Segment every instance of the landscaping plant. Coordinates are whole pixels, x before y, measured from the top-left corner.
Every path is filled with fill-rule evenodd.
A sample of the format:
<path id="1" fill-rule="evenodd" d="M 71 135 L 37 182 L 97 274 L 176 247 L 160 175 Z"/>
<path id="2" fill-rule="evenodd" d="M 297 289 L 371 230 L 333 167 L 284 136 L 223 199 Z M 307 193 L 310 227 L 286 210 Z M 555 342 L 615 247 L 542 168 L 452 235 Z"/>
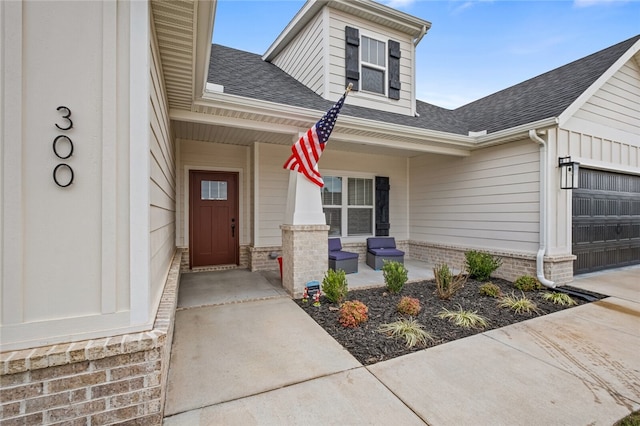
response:
<path id="1" fill-rule="evenodd" d="M 497 298 L 501 296 L 502 294 L 500 287 L 490 282 L 489 282 L 479 286 L 479 293 L 482 295 L 490 297 Z"/>
<path id="2" fill-rule="evenodd" d="M 339 304 L 346 298 L 348 291 L 348 285 L 345 271 L 341 269 L 336 270 L 328 269 L 324 277 L 322 283 L 322 290 L 326 298 L 331 302 Z"/>
<path id="3" fill-rule="evenodd" d="M 457 275 L 454 276 L 447 264 L 436 265 L 436 266 L 433 270 L 436 283 L 436 293 L 440 299 L 448 300 L 459 290 L 463 287 L 467 279 L 467 275 L 462 271 Z"/>
<path id="4" fill-rule="evenodd" d="M 514 287 L 522 291 L 530 291 L 537 290 L 541 288 L 541 284 L 533 276 L 525 275 L 517 278 L 514 283 Z"/>
<path id="5" fill-rule="evenodd" d="M 447 319 L 456 325 L 466 328 L 477 328 L 481 329 L 486 327 L 488 324 L 487 320 L 481 316 L 477 314 L 477 311 L 469 311 L 463 310 L 459 304 L 457 311 L 449 311 L 448 309 L 444 308 L 439 312 L 437 316 L 442 319 Z"/>
<path id="6" fill-rule="evenodd" d="M 368 317 L 368 310 L 367 306 L 358 300 L 352 301 L 347 301 L 342 304 L 340 308 L 339 315 L 339 323 L 345 327 L 355 328 L 362 323 L 367 321 Z"/>
<path id="7" fill-rule="evenodd" d="M 420 303 L 418 299 L 404 296 L 406 297 L 402 297 L 397 306 L 398 312 L 404 314 L 412 316 L 416 316 L 421 308 Z"/>
<path id="8" fill-rule="evenodd" d="M 402 263 L 395 261 L 384 261 L 384 264 L 382 268 L 384 280 L 387 288 L 391 293 L 399 293 L 402 289 L 406 283 L 408 279 L 408 272 Z"/>
<path id="9" fill-rule="evenodd" d="M 540 313 L 540 311 L 535 303 L 526 297 L 522 293 L 522 297 L 517 297 L 513 292 L 511 295 L 507 295 L 500 298 L 499 303 L 500 307 L 508 308 L 519 314 L 521 313 L 525 313 L 529 314 L 533 312 Z"/>
<path id="10" fill-rule="evenodd" d="M 486 281 L 490 278 L 491 274 L 501 266 L 503 260 L 488 253 L 476 251 L 473 250 L 465 252 L 466 264 L 467 269 L 470 276 L 481 282 Z"/>
<path id="11" fill-rule="evenodd" d="M 419 344 L 422 346 L 426 346 L 428 340 L 434 340 L 432 336 L 423 329 L 423 325 L 419 324 L 415 319 L 411 318 L 409 319 L 401 319 L 395 322 L 382 324 L 378 330 L 382 333 L 386 334 L 390 337 L 399 338 L 404 338 L 405 342 L 407 348 L 411 348 Z"/>
<path id="12" fill-rule="evenodd" d="M 572 306 L 577 304 L 577 302 L 567 294 L 558 292 L 545 292 L 542 296 L 545 300 L 550 301 L 555 304 L 566 306 Z"/>

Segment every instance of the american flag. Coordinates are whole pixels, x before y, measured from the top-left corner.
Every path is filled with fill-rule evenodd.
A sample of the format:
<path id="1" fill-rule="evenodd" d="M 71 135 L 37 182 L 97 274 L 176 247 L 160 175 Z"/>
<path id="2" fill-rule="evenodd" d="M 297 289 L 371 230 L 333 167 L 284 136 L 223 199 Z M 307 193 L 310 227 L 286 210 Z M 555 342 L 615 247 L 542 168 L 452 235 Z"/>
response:
<path id="1" fill-rule="evenodd" d="M 318 169 L 317 164 L 333 129 L 338 115 L 351 86 L 350 86 L 344 94 L 326 114 L 299 139 L 292 147 L 292 154 L 283 167 L 304 174 L 311 181 L 321 188 L 325 185 Z"/>

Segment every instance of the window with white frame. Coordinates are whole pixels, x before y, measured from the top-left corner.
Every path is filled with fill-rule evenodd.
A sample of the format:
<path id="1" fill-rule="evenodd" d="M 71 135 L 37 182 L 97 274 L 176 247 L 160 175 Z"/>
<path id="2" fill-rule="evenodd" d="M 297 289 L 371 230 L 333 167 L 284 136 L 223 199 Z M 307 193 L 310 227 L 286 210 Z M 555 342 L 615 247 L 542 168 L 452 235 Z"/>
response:
<path id="1" fill-rule="evenodd" d="M 353 236 L 372 235 L 374 222 L 374 179 L 365 178 L 334 176 L 323 177 L 325 184 L 322 190 L 322 202 L 327 224 L 330 226 L 329 236 Z"/>
<path id="2" fill-rule="evenodd" d="M 361 40 L 361 60 L 362 90 L 376 93 L 385 94 L 386 54 L 385 43 L 362 35 Z"/>

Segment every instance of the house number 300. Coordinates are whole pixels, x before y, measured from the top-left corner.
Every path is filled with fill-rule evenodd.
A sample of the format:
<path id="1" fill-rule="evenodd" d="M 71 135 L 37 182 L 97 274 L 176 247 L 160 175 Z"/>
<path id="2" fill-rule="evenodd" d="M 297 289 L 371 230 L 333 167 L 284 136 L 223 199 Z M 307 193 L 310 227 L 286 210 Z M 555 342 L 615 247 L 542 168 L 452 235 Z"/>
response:
<path id="1" fill-rule="evenodd" d="M 70 137 L 65 134 L 60 134 L 54 138 L 52 147 L 54 154 L 60 159 L 65 160 L 70 158 L 73 154 L 74 146 Z M 61 187 L 67 187 L 73 183 L 74 177 L 73 169 L 67 163 L 60 163 L 53 169 L 53 179 L 56 184 Z M 55 126 L 62 131 L 68 131 L 73 128 L 73 122 L 71 119 L 71 110 L 65 106 L 60 106 L 56 109 L 62 113 L 61 124 L 55 123 Z"/>

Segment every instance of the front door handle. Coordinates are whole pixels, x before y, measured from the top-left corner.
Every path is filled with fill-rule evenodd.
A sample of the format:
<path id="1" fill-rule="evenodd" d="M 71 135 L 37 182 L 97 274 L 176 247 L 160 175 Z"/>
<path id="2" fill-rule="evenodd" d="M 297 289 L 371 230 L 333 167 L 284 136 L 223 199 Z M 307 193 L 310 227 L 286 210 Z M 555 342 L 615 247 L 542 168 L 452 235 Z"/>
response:
<path id="1" fill-rule="evenodd" d="M 232 222 L 231 226 L 232 236 L 234 239 L 235 235 L 235 218 L 232 218 Z"/>

